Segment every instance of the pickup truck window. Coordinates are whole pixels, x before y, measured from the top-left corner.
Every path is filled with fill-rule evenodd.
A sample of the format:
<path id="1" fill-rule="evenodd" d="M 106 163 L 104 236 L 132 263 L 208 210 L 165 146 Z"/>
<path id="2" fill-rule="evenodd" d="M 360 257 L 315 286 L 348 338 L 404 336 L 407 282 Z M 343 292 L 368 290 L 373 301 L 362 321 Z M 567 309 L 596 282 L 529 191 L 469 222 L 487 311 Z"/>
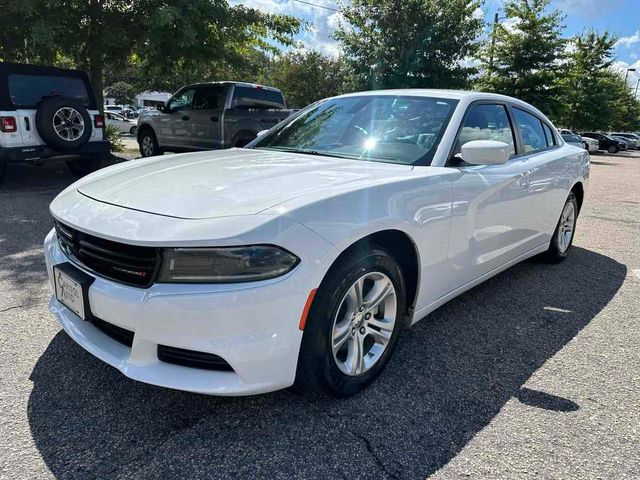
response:
<path id="1" fill-rule="evenodd" d="M 169 108 L 172 112 L 186 110 L 191 109 L 194 95 L 195 93 L 195 89 L 187 89 L 172 98 L 169 103 Z"/>
<path id="2" fill-rule="evenodd" d="M 232 105 L 237 108 L 284 108 L 285 105 L 283 96 L 280 91 L 258 87 L 236 86 L 234 90 Z"/>
<path id="3" fill-rule="evenodd" d="M 333 156 L 357 160 L 393 163 L 430 165 L 437 145 L 449 121 L 458 100 L 416 96 L 366 95 L 332 99 L 309 108 L 275 131 L 259 139 L 254 148 L 310 154 Z"/>
<path id="4" fill-rule="evenodd" d="M 201 87 L 196 90 L 193 100 L 193 110 L 215 110 L 221 108 L 224 104 L 226 90 L 225 86 L 213 86 Z"/>

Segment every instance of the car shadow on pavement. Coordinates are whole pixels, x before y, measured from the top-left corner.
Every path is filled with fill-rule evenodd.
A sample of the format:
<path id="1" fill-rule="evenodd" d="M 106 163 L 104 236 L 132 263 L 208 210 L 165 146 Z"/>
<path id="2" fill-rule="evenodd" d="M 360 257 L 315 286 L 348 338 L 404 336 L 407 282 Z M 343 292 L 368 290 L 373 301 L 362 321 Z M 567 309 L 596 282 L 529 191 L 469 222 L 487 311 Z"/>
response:
<path id="1" fill-rule="evenodd" d="M 196 478 L 423 478 L 446 465 L 514 397 L 529 408 L 541 408 L 569 416 L 581 406 L 552 392 L 539 392 L 523 386 L 530 376 L 583 329 L 613 298 L 626 276 L 626 267 L 606 256 L 576 247 L 569 258 L 560 265 L 546 265 L 534 259 L 514 267 L 442 307 L 404 333 L 397 350 L 382 376 L 364 392 L 345 400 L 300 395 L 289 390 L 248 398 L 216 398 L 168 390 L 133 382 L 84 351 L 63 332 L 58 333 L 38 361 L 32 373 L 33 390 L 28 403 L 28 415 L 33 438 L 48 467 L 57 478 L 127 478 L 131 477 Z"/>

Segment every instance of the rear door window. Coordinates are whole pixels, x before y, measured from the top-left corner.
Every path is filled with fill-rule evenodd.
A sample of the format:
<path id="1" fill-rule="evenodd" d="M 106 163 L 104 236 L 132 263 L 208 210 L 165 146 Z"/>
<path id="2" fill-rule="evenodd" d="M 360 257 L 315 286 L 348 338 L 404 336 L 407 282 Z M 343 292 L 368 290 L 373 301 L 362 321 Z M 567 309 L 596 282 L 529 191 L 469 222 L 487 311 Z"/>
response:
<path id="1" fill-rule="evenodd" d="M 556 141 L 552 131 L 550 127 L 547 125 L 543 123 L 543 127 L 547 142 L 547 146 L 550 147 L 556 145 Z"/>
<path id="2" fill-rule="evenodd" d="M 233 100 L 233 106 L 237 108 L 284 108 L 284 100 L 281 92 L 274 90 L 257 87 L 239 86 L 234 87 Z"/>
<path id="3" fill-rule="evenodd" d="M 201 87 L 196 90 L 193 101 L 193 110 L 216 110 L 221 108 L 224 106 L 226 90 L 225 86 L 219 85 L 213 86 Z"/>
<path id="4" fill-rule="evenodd" d="M 547 140 L 544 131 L 542 121 L 537 117 L 523 110 L 514 107 L 513 110 L 515 121 L 519 128 L 524 144 L 525 153 L 531 153 L 542 150 L 547 149 Z"/>
<path id="5" fill-rule="evenodd" d="M 85 107 L 89 107 L 90 99 L 84 80 L 80 78 L 57 76 L 51 76 L 20 74 L 10 74 L 8 77 L 9 96 L 13 105 L 18 108 L 35 108 L 39 102 L 45 98 L 55 96 L 59 96 L 73 99 L 82 103 Z"/>

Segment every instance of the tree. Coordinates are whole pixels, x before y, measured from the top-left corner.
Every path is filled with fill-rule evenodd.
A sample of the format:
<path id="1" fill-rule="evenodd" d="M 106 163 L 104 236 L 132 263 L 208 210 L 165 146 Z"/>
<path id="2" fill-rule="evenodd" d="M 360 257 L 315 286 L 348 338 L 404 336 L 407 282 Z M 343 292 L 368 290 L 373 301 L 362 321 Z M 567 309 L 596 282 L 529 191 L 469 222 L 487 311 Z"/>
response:
<path id="1" fill-rule="evenodd" d="M 292 37 L 300 27 L 300 21 L 290 16 L 263 13 L 240 5 L 231 7 L 227 0 L 22 0 L 0 10 L 0 54 L 4 60 L 29 61 L 33 63 L 55 64 L 62 60 L 88 72 L 98 100 L 102 104 L 103 76 L 106 65 L 119 65 L 131 61 L 146 83 L 159 85 L 185 83 L 224 68 L 235 68 L 243 64 L 244 58 L 257 51 L 278 51 L 276 44 L 292 44 Z"/>
<path id="2" fill-rule="evenodd" d="M 464 65 L 464 60 L 475 53 L 478 45 L 477 40 L 482 30 L 484 22 L 476 12 L 481 4 L 481 0 L 353 0 L 344 6 L 342 12 L 345 20 L 337 30 L 335 36 L 341 47 L 357 88 L 386 88 L 427 87 L 455 88 L 467 86 L 469 75 L 475 70 Z"/>
<path id="3" fill-rule="evenodd" d="M 105 91 L 107 97 L 114 98 L 117 105 L 123 105 L 132 104 L 136 93 L 135 89 L 132 85 L 128 83 L 123 81 L 119 81 L 107 87 Z"/>
<path id="4" fill-rule="evenodd" d="M 296 108 L 301 108 L 320 99 L 340 94 L 345 92 L 346 75 L 340 60 L 327 57 L 316 51 L 296 51 L 282 56 L 274 60 L 267 78 L 266 82 L 275 85 L 283 91 L 289 107 Z"/>
<path id="5" fill-rule="evenodd" d="M 507 24 L 494 24 L 493 40 L 482 50 L 481 57 L 484 72 L 477 84 L 477 88 L 512 96 L 528 102 L 535 106 L 548 115 L 556 114 L 558 91 L 557 77 L 561 64 L 565 42 L 562 37 L 563 15 L 557 10 L 547 12 L 550 0 L 508 0 L 505 5 Z"/>
<path id="6" fill-rule="evenodd" d="M 590 30 L 571 40 L 571 49 L 566 63 L 563 67 L 558 81 L 561 91 L 559 102 L 562 108 L 556 118 L 561 125 L 578 130 L 597 130 L 612 122 L 616 114 L 612 101 L 613 87 L 609 71 L 613 63 L 612 52 L 616 39 L 607 32 L 600 34 Z"/>

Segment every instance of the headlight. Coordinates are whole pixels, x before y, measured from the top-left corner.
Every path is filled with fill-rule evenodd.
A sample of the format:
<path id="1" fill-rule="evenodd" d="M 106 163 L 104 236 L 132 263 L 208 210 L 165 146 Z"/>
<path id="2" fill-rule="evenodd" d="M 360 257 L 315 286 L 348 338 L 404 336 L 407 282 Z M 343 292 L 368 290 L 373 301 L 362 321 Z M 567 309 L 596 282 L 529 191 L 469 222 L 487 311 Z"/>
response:
<path id="1" fill-rule="evenodd" d="M 285 250 L 274 246 L 264 245 L 211 248 L 177 248 L 164 250 L 158 281 L 164 283 L 227 283 L 248 282 L 268 279 L 280 276 L 292 270 L 299 262 L 299 258 Z"/>

